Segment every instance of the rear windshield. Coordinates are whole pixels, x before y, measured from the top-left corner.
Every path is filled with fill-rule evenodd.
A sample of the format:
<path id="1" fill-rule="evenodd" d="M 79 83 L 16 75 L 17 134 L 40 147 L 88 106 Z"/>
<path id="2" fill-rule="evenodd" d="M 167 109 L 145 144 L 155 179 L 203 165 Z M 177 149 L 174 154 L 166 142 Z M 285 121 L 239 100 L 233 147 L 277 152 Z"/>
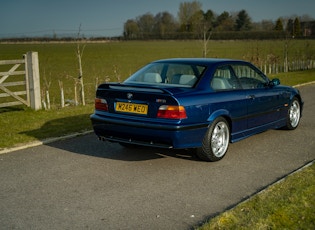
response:
<path id="1" fill-rule="evenodd" d="M 204 72 L 206 68 L 205 66 L 177 63 L 151 63 L 138 71 L 127 79 L 124 83 L 136 83 L 154 85 L 160 85 L 180 87 L 193 87 L 200 78 Z"/>

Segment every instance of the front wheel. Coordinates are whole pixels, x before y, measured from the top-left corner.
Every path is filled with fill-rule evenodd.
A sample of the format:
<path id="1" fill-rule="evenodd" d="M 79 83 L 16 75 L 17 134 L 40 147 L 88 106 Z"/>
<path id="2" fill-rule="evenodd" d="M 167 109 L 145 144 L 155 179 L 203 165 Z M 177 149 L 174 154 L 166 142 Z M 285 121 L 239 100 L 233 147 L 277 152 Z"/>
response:
<path id="1" fill-rule="evenodd" d="M 287 115 L 287 123 L 285 127 L 286 129 L 293 130 L 297 127 L 300 121 L 301 113 L 301 108 L 299 100 L 295 97 L 296 98 L 293 98 L 292 102 L 289 108 Z"/>
<path id="2" fill-rule="evenodd" d="M 215 119 L 212 124 L 207 131 L 202 143 L 202 147 L 198 149 L 197 150 L 197 156 L 203 160 L 210 161 L 218 161 L 222 159 L 225 155 L 228 149 L 229 144 L 230 140 L 230 129 L 228 123 L 225 118 L 221 117 L 220 117 L 216 119 Z"/>

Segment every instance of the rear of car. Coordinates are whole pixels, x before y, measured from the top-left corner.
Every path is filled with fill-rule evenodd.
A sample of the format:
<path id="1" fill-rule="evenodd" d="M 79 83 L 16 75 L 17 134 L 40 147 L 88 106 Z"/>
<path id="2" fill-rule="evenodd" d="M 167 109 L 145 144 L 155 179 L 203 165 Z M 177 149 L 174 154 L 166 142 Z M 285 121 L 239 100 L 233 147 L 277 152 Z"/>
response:
<path id="1" fill-rule="evenodd" d="M 194 112 L 194 108 L 189 106 L 195 92 L 195 86 L 206 70 L 206 66 L 202 66 L 191 63 L 180 63 L 175 61 L 172 63 L 161 61 L 147 66 L 134 74 L 123 83 L 106 83 L 99 86 L 96 93 L 95 106 L 95 112 L 91 117 L 92 122 L 95 133 L 100 139 L 117 142 L 161 147 L 168 148 L 188 148 L 200 145 L 200 141 L 206 131 L 207 125 L 200 122 L 200 118 L 195 116 Z"/>

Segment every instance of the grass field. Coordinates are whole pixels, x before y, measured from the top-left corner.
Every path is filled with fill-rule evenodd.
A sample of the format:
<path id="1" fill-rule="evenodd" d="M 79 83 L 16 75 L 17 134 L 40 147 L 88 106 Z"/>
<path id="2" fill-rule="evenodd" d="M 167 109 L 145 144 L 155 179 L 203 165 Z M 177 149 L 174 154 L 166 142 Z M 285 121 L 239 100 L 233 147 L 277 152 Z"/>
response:
<path id="1" fill-rule="evenodd" d="M 315 183 L 315 164 L 314 164 L 288 177 L 283 181 L 271 186 L 261 193 L 238 205 L 234 208 L 217 216 L 201 227 L 197 230 L 239 229 L 246 230 L 259 229 L 263 230 L 272 229 L 315 229 L 315 215 L 314 211 L 315 205 Z"/>
<path id="2" fill-rule="evenodd" d="M 202 41 L 130 41 L 126 42 L 81 43 L 81 48 L 85 47 L 82 60 L 83 64 L 83 74 L 85 85 L 86 103 L 93 103 L 96 85 L 106 80 L 115 81 L 123 80 L 136 70 L 149 62 L 158 59 L 180 57 L 202 57 Z M 56 107 L 60 106 L 60 92 L 58 80 L 63 82 L 66 100 L 74 100 L 74 89 L 75 81 L 78 76 L 78 63 L 75 55 L 77 44 L 73 43 L 42 43 L 40 44 L 0 44 L 0 60 L 17 59 L 21 59 L 23 54 L 29 51 L 37 51 L 39 54 L 39 59 L 41 82 L 41 88 L 49 90 L 52 105 Z M 258 59 L 265 60 L 269 54 L 279 58 L 279 63 L 283 63 L 285 41 L 277 40 L 275 41 L 210 41 L 208 45 L 208 57 L 231 58 L 250 60 Z M 315 60 L 315 40 L 293 40 L 289 42 L 289 58 L 293 59 L 299 57 L 313 57 Z"/>
<path id="3" fill-rule="evenodd" d="M 92 104 L 85 106 L 73 106 L 60 109 L 34 111 L 25 107 L 18 107 L 2 109 L 0 108 L 0 150 L 6 148 L 12 147 L 39 140 L 43 140 L 55 137 L 59 137 L 74 133 L 86 131 L 92 129 L 91 123 L 89 117 L 93 110 L 93 105 Z"/>

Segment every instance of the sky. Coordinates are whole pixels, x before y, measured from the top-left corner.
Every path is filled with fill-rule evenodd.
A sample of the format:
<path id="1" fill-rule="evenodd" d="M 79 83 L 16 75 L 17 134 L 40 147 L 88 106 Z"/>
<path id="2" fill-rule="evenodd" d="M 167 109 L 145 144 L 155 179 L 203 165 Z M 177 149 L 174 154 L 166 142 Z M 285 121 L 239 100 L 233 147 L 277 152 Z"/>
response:
<path id="1" fill-rule="evenodd" d="M 77 34 L 81 25 L 81 33 L 86 36 L 122 36 L 124 23 L 129 19 L 134 19 L 138 16 L 148 13 L 156 14 L 160 12 L 167 11 L 176 17 L 181 2 L 189 2 L 192 0 L 5 0 L 1 2 L 0 13 L 0 37 L 46 36 L 71 34 L 73 35 Z M 197 0 L 202 4 L 202 8 L 205 12 L 209 9 L 216 13 L 220 14 L 225 11 L 229 12 L 236 12 L 245 9 L 254 23 L 263 20 L 272 20 L 274 21 L 280 17 L 285 17 L 309 15 L 310 17 L 315 18 L 315 0 Z"/>

